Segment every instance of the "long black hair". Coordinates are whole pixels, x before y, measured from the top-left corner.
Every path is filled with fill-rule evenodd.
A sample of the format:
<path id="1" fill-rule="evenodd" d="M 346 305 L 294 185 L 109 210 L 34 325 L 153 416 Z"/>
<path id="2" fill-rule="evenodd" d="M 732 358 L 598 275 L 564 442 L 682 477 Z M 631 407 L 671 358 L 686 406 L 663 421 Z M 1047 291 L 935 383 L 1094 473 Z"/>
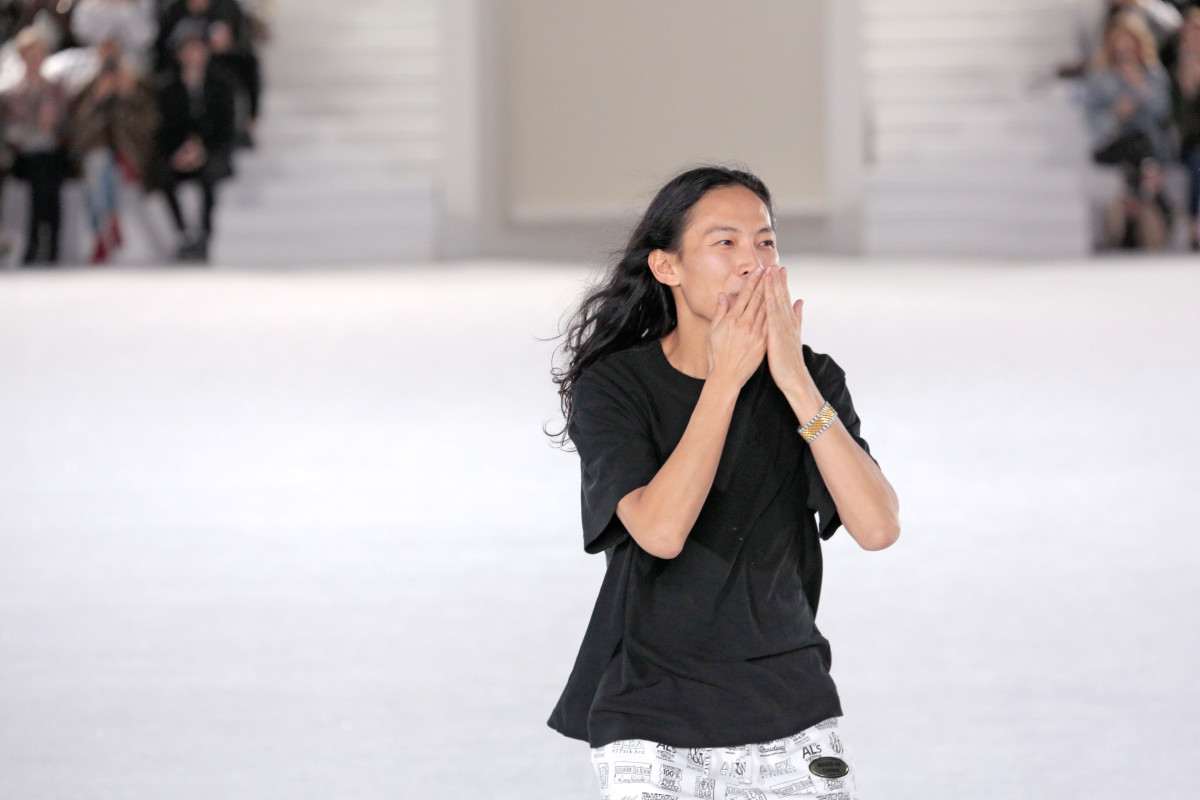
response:
<path id="1" fill-rule="evenodd" d="M 587 367 L 605 356 L 645 341 L 659 339 L 674 329 L 677 323 L 675 304 L 670 288 L 658 281 L 649 269 L 648 258 L 655 249 L 677 254 L 693 207 L 711 189 L 738 184 L 755 193 L 765 204 L 773 225 L 774 211 L 769 190 L 758 177 L 746 170 L 719 166 L 704 166 L 681 172 L 659 190 L 634 228 L 624 249 L 597 283 L 592 286 L 560 335 L 563 340 L 557 351 L 564 356 L 565 365 L 552 369 L 553 381 L 558 387 L 565 426 L 555 434 L 547 431 L 559 444 L 565 444 L 572 415 L 574 391 L 580 376 Z"/>

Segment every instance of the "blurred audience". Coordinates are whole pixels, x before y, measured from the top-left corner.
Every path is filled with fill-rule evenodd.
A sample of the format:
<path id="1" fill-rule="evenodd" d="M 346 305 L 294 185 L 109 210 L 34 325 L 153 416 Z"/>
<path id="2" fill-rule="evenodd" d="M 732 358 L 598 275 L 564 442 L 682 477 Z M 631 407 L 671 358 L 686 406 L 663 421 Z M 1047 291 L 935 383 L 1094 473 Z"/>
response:
<path id="1" fill-rule="evenodd" d="M 40 28 L 32 26 L 23 30 L 16 38 L 16 46 L 24 66 L 24 74 L 18 83 L 3 95 L 4 139 L 13 154 L 11 173 L 17 178 L 27 181 L 30 187 L 30 207 L 28 231 L 23 264 L 55 263 L 58 259 L 58 240 L 61 218 L 61 187 L 68 174 L 68 162 L 65 149 L 65 125 L 67 114 L 67 95 L 60 84 L 43 76 L 42 67 L 49 52 Z"/>
<path id="2" fill-rule="evenodd" d="M 258 116 L 262 84 L 256 44 L 268 35 L 258 0 L 0 0 L 0 40 L 14 55 L 0 60 L 0 190 L 7 175 L 29 183 L 30 210 L 24 264 L 57 262 L 62 186 L 69 178 L 81 178 L 92 235 L 91 262 L 104 264 L 123 243 L 119 189 L 126 183 L 150 191 L 161 190 L 180 238 L 176 254 L 181 260 L 206 260 L 212 233 L 217 184 L 234 174 L 233 152 L 236 145 L 250 145 Z M 180 198 L 180 186 L 195 182 L 202 198 L 199 219 L 189 227 Z M 13 246 L 0 230 L 0 257 Z"/>
<path id="3" fill-rule="evenodd" d="M 21 3 L 22 9 L 16 25 L 18 31 L 30 27 L 35 27 L 42 33 L 44 45 L 50 54 L 62 49 L 75 46 L 71 31 L 71 19 L 74 12 L 75 0 L 25 0 Z"/>
<path id="4" fill-rule="evenodd" d="M 1171 113 L 1169 78 L 1158 57 L 1156 44 L 1147 26 L 1137 14 L 1123 13 L 1111 18 L 1106 26 L 1102 43 L 1087 77 L 1085 101 L 1093 158 L 1099 163 L 1119 166 L 1125 177 L 1126 191 L 1115 206 L 1110 219 L 1110 239 L 1124 247 L 1162 248 L 1167 244 L 1171 208 L 1166 198 L 1163 166 L 1171 154 L 1168 126 Z"/>
<path id="5" fill-rule="evenodd" d="M 1094 47 L 1091 57 L 1060 66 L 1059 76 L 1080 79 L 1094 162 L 1119 168 L 1124 178 L 1124 191 L 1106 207 L 1103 246 L 1162 249 L 1172 242 L 1172 213 L 1179 209 L 1187 214 L 1187 246 L 1200 252 L 1200 0 L 1076 0 L 1075 5 L 1080 14 L 1081 48 Z"/>
<path id="6" fill-rule="evenodd" d="M 1179 36 L 1176 61 L 1171 76 L 1174 119 L 1179 138 L 1180 161 L 1186 169 L 1187 179 L 1186 209 L 1188 217 L 1188 238 L 1190 250 L 1200 251 L 1200 8 L 1192 7 L 1187 10 Z"/>
<path id="7" fill-rule="evenodd" d="M 159 106 L 162 116 L 158 150 L 168 166 L 164 174 L 164 190 L 181 239 L 178 255 L 181 260 L 207 260 L 216 196 L 217 183 L 233 174 L 232 153 L 234 142 L 234 84 L 212 59 L 207 25 L 197 20 L 183 20 L 175 28 L 168 42 L 177 66 L 159 93 Z M 201 186 L 203 201 L 199 231 L 188 227 L 176 194 L 179 184 L 192 180 Z"/>
<path id="8" fill-rule="evenodd" d="M 254 128 L 258 119 L 261 89 L 261 72 L 255 44 L 255 27 L 238 0 L 172 0 L 164 10 L 157 48 L 159 70 L 173 67 L 174 54 L 168 44 L 172 31 L 182 22 L 192 20 L 204 23 L 208 32 L 212 58 L 234 77 L 247 104 L 246 112 L 238 130 L 241 144 L 252 145 Z"/>
<path id="9" fill-rule="evenodd" d="M 158 27 L 153 0 L 80 0 L 76 4 L 70 28 L 75 39 L 81 46 L 96 47 L 108 42 L 115 42 L 119 45 L 122 56 L 129 66 L 144 74 L 149 73 L 151 69 L 150 49 L 156 42 Z"/>
<path id="10" fill-rule="evenodd" d="M 77 96 L 70 115 L 71 155 L 85 183 L 87 208 L 94 239 L 91 262 L 103 264 L 122 243 L 118 202 L 120 178 L 144 188 L 156 188 L 159 170 L 155 139 L 159 126 L 159 114 L 155 94 L 146 77 L 122 57 L 123 49 L 120 40 L 112 37 L 98 46 L 101 65 L 99 73 Z"/>
<path id="11" fill-rule="evenodd" d="M 1073 5 L 1076 17 L 1076 38 L 1078 46 L 1075 59 L 1061 66 L 1058 73 L 1063 77 L 1079 77 L 1087 72 L 1097 50 L 1102 48 L 1106 30 L 1113 19 L 1120 15 L 1133 15 L 1139 19 L 1153 37 L 1155 47 L 1160 56 L 1170 50 L 1175 35 L 1182 23 L 1182 17 L 1177 7 L 1167 0 L 1075 0 Z"/>

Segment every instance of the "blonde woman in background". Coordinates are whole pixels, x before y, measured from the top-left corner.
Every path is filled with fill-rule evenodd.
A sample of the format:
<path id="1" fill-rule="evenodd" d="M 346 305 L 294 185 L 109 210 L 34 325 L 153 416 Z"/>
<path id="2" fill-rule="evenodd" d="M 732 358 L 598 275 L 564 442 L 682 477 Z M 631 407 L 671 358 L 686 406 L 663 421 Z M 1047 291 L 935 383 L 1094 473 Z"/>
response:
<path id="1" fill-rule="evenodd" d="M 1172 154 L 1168 127 L 1171 111 L 1169 78 L 1158 57 L 1156 43 L 1145 23 L 1137 15 L 1121 14 L 1110 20 L 1086 83 L 1085 103 L 1093 157 L 1098 163 L 1119 166 L 1125 175 L 1126 192 L 1112 214 L 1110 236 L 1113 243 L 1123 247 L 1163 248 L 1166 244 L 1170 220 L 1162 166 Z"/>

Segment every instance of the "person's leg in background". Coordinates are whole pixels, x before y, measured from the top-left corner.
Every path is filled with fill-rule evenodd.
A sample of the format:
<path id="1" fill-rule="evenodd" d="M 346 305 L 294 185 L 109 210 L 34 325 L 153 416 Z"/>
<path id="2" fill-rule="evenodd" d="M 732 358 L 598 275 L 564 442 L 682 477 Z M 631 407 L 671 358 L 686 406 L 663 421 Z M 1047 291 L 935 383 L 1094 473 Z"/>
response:
<path id="1" fill-rule="evenodd" d="M 164 176 L 162 189 L 180 238 L 176 258 L 182 261 L 193 261 L 202 256 L 203 238 L 190 234 L 179 199 L 179 188 L 185 181 L 196 180 L 200 182 L 203 190 L 205 182 L 203 175 L 198 173 L 181 173 L 171 169 L 166 169 Z M 209 209 L 209 192 L 204 192 L 204 209 Z"/>
<path id="2" fill-rule="evenodd" d="M 0 226 L 0 260 L 5 259 L 11 251 L 13 244 L 11 239 L 4 230 Z M 2 206 L 3 190 L 8 174 L 8 169 L 0 165 L 0 206 Z"/>
<path id="3" fill-rule="evenodd" d="M 1114 218 L 1113 230 L 1109 236 L 1116 246 L 1127 249 L 1135 249 L 1142 246 L 1144 240 L 1143 223 L 1154 219 L 1146 213 L 1148 200 L 1143 197 L 1145 180 L 1142 165 L 1154 157 L 1153 145 L 1145 134 L 1138 131 L 1130 131 L 1092 154 L 1096 163 L 1120 167 L 1125 180 L 1126 189 L 1118 201 L 1120 212 Z"/>
<path id="4" fill-rule="evenodd" d="M 60 192 L 65 173 L 58 153 L 31 153 L 21 155 L 22 167 L 30 187 L 30 201 L 29 232 L 23 261 L 27 264 L 40 263 L 56 263 L 58 256 L 58 235 L 61 218 Z"/>
<path id="5" fill-rule="evenodd" d="M 1194 145 L 1185 150 L 1181 157 L 1181 161 L 1186 169 L 1187 177 L 1187 202 L 1189 246 L 1193 251 L 1200 250 L 1200 145 Z"/>
<path id="6" fill-rule="evenodd" d="M 216 180 L 208 174 L 202 174 L 199 180 L 202 191 L 202 233 L 196 243 L 196 258 L 208 259 L 208 248 L 213 230 L 213 219 L 216 201 Z"/>
<path id="7" fill-rule="evenodd" d="M 113 154 L 108 148 L 94 148 L 84 158 L 83 169 L 89 218 L 95 241 L 91 261 L 96 264 L 105 263 L 113 250 L 120 245 L 119 226 L 116 222 L 117 212 L 117 165 Z"/>

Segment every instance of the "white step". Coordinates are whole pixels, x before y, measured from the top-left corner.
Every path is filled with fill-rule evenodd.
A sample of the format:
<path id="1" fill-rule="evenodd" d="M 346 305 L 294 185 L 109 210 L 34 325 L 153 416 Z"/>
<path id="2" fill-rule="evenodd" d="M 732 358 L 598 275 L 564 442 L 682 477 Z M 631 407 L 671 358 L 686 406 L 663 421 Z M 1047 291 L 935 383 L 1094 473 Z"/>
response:
<path id="1" fill-rule="evenodd" d="M 891 72 L 902 72 L 917 76 L 926 72 L 982 68 L 991 72 L 1005 64 L 1024 65 L 1026 69 L 1043 65 L 1054 65 L 1070 57 L 1063 47 L 1050 42 L 1023 43 L 993 43 L 929 44 L 923 47 L 913 46 L 870 48 L 864 61 L 868 73 Z"/>
<path id="2" fill-rule="evenodd" d="M 1017 171 L 988 163 L 969 165 L 906 165 L 888 164 L 875 169 L 869 179 L 869 197 L 944 187 L 961 190 L 991 189 L 998 192 L 1012 193 L 1021 192 L 1062 196 L 1066 193 L 1078 192 L 1085 183 L 1079 169 L 1083 166 L 1081 158 L 1080 164 L 1047 166 L 1041 169 Z"/>
<path id="3" fill-rule="evenodd" d="M 988 138 L 966 139 L 960 138 L 934 139 L 921 135 L 906 135 L 899 132 L 878 131 L 873 135 L 872 152 L 879 163 L 912 161 L 936 163 L 941 162 L 970 163 L 985 159 L 998 164 L 1025 164 L 1052 163 L 1064 159 L 1073 160 L 1077 153 L 1070 142 L 1048 140 L 1034 137 L 1020 139 L 999 135 Z"/>
<path id="4" fill-rule="evenodd" d="M 314 224 L 312 217 L 289 213 L 289 209 L 277 205 L 265 208 L 262 213 L 252 213 L 253 209 L 239 208 L 222 221 L 220 227 L 223 232 L 253 234 L 265 231 L 292 232 L 298 235 L 322 236 L 328 230 L 360 232 L 374 230 L 389 232 L 397 226 L 429 222 L 433 218 L 430 203 L 414 201 L 410 203 L 398 203 L 381 207 L 366 206 L 348 207 L 344 205 L 330 204 L 325 208 L 319 224 Z"/>
<path id="5" fill-rule="evenodd" d="M 1007 0 L 1003 3 L 990 0 L 960 0 L 956 2 L 944 0 L 867 0 L 864 5 L 864 16 L 869 20 L 894 18 L 909 19 L 916 17 L 928 17 L 936 19 L 951 17 L 964 17 L 971 18 L 1027 16 L 1036 15 L 1056 16 L 1064 14 L 1063 2 L 1048 2 L 1044 0 Z"/>
<path id="6" fill-rule="evenodd" d="M 906 44 L 922 45 L 930 42 L 960 44 L 970 42 L 978 43 L 1057 39 L 1074 34 L 1074 22 L 1068 15 L 1054 16 L 1019 15 L 997 19 L 978 17 L 962 18 L 948 17 L 926 18 L 899 18 L 868 21 L 864 27 L 864 41 L 870 47 L 886 45 L 895 46 Z"/>
<path id="7" fill-rule="evenodd" d="M 322 114 L 363 113 L 385 113 L 395 110 L 432 110 L 438 107 L 438 96 L 435 88 L 428 85 L 402 85 L 385 92 L 376 90 L 348 89 L 337 93 L 321 94 L 296 89 L 286 90 L 273 90 L 266 105 L 270 113 L 290 117 L 299 117 Z"/>

